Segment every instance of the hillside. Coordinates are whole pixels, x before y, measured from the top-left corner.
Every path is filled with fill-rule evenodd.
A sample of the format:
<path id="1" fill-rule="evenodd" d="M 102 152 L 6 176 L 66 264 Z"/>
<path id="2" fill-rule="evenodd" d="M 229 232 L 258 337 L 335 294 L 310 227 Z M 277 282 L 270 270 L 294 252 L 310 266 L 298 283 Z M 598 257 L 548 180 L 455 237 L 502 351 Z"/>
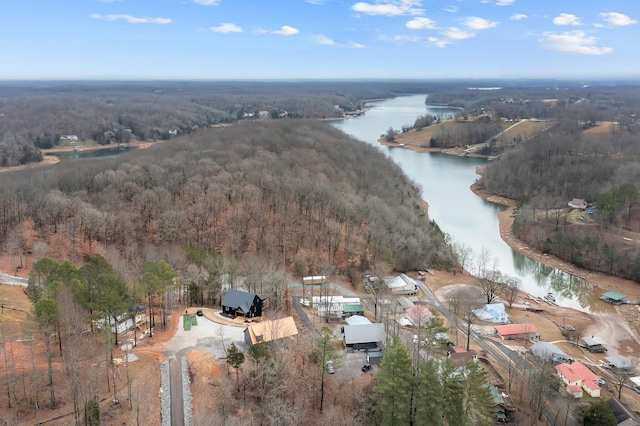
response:
<path id="1" fill-rule="evenodd" d="M 10 209 L 3 210 L 0 239 L 14 251 L 34 252 L 36 243 L 23 237 L 25 228 L 33 228 L 42 253 L 54 252 L 60 244 L 70 245 L 80 261 L 101 246 L 116 251 L 126 258 L 133 251 L 145 252 L 153 247 L 180 251 L 184 245 L 237 258 L 253 253 L 300 273 L 330 264 L 343 273 L 351 269 L 365 269 L 382 258 L 401 270 L 420 268 L 426 263 L 446 268 L 451 260 L 438 230 L 431 224 L 422 206 L 419 189 L 403 175 L 402 170 L 376 149 L 347 137 L 332 127 L 319 122 L 287 120 L 249 123 L 232 127 L 204 130 L 168 143 L 159 143 L 148 149 L 99 160 L 69 161 L 52 167 L 3 174 L 1 199 Z"/>

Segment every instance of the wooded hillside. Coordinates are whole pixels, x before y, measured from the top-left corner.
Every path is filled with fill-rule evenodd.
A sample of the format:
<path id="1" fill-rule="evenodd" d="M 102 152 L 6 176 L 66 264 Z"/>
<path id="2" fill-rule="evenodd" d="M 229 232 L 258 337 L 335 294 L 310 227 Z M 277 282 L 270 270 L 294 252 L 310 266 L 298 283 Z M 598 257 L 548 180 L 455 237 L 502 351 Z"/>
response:
<path id="1" fill-rule="evenodd" d="M 1 188 L 0 239 L 13 254 L 34 250 L 25 236 L 31 226 L 50 247 L 39 246 L 40 258 L 61 239 L 70 240 L 76 253 L 86 257 L 94 251 L 97 244 L 117 249 L 128 262 L 134 263 L 140 252 L 153 246 L 174 247 L 180 251 L 184 245 L 207 251 L 213 250 L 238 258 L 248 253 L 258 253 L 269 261 L 303 273 L 323 263 L 335 265 L 340 272 L 365 269 L 373 262 L 385 260 L 401 271 L 431 266 L 445 268 L 452 264 L 452 257 L 436 225 L 430 222 L 423 207 L 418 187 L 407 179 L 399 167 L 373 147 L 350 138 L 329 125 L 313 121 L 276 120 L 268 122 L 249 122 L 224 128 L 208 129 L 140 151 L 100 160 L 69 161 L 50 168 L 9 173 L 0 176 Z"/>
<path id="2" fill-rule="evenodd" d="M 613 124 L 604 132 L 590 133 L 578 122 L 564 122 L 502 154 L 499 160 L 489 164 L 483 181 L 490 192 L 519 201 L 520 205 L 514 224 L 514 233 L 531 246 L 546 253 L 550 253 L 583 267 L 640 281 L 640 248 L 637 243 L 640 229 L 640 216 L 638 183 L 640 179 L 640 147 L 637 143 L 640 128 L 636 125 Z M 575 198 L 586 200 L 589 210 L 570 209 L 568 202 Z"/>

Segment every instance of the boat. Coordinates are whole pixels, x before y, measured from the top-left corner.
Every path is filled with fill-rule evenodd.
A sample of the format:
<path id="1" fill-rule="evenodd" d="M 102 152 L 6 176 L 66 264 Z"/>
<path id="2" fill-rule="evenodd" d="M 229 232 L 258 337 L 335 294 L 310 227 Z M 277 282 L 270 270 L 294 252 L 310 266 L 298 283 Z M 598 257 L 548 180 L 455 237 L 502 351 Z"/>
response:
<path id="1" fill-rule="evenodd" d="M 546 298 L 544 299 L 551 302 L 555 302 L 556 301 L 554 296 L 553 293 L 549 292 L 544 298 Z"/>

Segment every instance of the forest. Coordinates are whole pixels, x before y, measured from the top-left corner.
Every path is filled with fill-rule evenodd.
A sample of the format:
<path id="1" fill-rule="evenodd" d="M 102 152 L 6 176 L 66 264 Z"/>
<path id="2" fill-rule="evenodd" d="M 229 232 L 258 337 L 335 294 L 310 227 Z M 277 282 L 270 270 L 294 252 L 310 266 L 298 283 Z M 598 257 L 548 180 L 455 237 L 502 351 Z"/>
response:
<path id="1" fill-rule="evenodd" d="M 73 408 L 76 423 L 93 410 L 97 396 L 117 387 L 107 373 L 105 390 L 101 368 L 82 368 L 98 359 L 113 359 L 113 346 L 123 342 L 117 334 L 104 336 L 93 328 L 97 321 L 118 322 L 144 305 L 158 328 L 165 326 L 165 312 L 176 305 L 219 306 L 224 278 L 233 282 L 240 276 L 246 289 L 268 296 L 271 315 L 280 315 L 291 308 L 285 274 L 344 274 L 359 282 L 362 272 L 381 263 L 402 271 L 429 267 L 451 269 L 455 258 L 438 227 L 428 217 L 417 185 L 407 179 L 400 168 L 374 147 L 349 137 L 325 122 L 302 120 L 245 121 L 233 126 L 200 130 L 151 147 L 101 159 L 72 161 L 59 165 L 0 174 L 2 212 L 0 238 L 18 272 L 28 259 L 38 259 L 31 269 L 27 293 L 34 307 L 32 339 L 45 344 L 48 367 L 36 378 L 35 355 L 31 383 L 47 392 L 46 398 L 24 382 L 26 368 L 15 358 L 18 345 L 4 346 L 3 374 L 9 412 L 16 423 L 31 414 L 40 397 L 43 417 L 66 403 Z M 273 355 L 266 368 L 257 353 L 255 373 L 271 383 L 262 387 L 273 398 L 286 378 L 283 352 Z M 2 324 L 2 337 L 12 340 L 25 331 L 21 325 L 7 321 Z M 269 400 L 264 393 L 256 400 L 265 405 Z"/>
<path id="2" fill-rule="evenodd" d="M 121 154 L 110 159 L 70 162 L 67 167 L 44 168 L 2 175 L 0 240 L 14 255 L 34 250 L 26 244 L 26 229 L 32 227 L 40 239 L 55 248 L 52 242 L 61 236 L 73 242 L 73 251 L 83 256 L 91 256 L 98 244 L 115 250 L 131 263 L 147 246 L 178 247 L 186 246 L 239 258 L 249 253 L 256 253 L 299 274 L 314 273 L 321 261 L 342 273 L 365 270 L 373 263 L 384 259 L 397 270 L 404 271 L 431 266 L 448 269 L 454 261 L 437 226 L 429 220 L 421 200 L 419 188 L 405 177 L 400 168 L 377 150 L 364 143 L 349 138 L 329 125 L 315 121 L 274 120 L 266 122 L 247 122 L 231 127 L 203 130 L 168 143 L 159 143 L 147 150 Z"/>
<path id="3" fill-rule="evenodd" d="M 200 128 L 259 118 L 261 112 L 267 113 L 268 118 L 306 118 L 319 119 L 340 118 L 346 112 L 362 110 L 362 100 L 385 98 L 406 94 L 432 92 L 441 85 L 437 82 L 387 81 L 378 82 L 356 81 L 329 81 L 259 82 L 253 81 L 187 82 L 169 81 L 147 82 L 0 82 L 0 167 L 42 161 L 40 150 L 58 146 L 65 136 L 75 136 L 80 141 L 92 141 L 100 145 L 141 141 L 166 140 L 180 134 L 188 134 Z"/>
<path id="4" fill-rule="evenodd" d="M 593 134 L 579 121 L 559 121 L 554 127 L 503 153 L 497 161 L 489 163 L 482 181 L 488 191 L 517 201 L 519 205 L 513 229 L 515 235 L 537 250 L 554 255 L 585 268 L 638 281 L 640 277 L 640 249 L 636 243 L 640 229 L 640 213 L 638 185 L 640 181 L 640 147 L 637 143 L 640 128 L 635 124 L 610 124 L 610 130 Z M 575 198 L 586 200 L 589 210 L 572 213 L 567 203 Z"/>

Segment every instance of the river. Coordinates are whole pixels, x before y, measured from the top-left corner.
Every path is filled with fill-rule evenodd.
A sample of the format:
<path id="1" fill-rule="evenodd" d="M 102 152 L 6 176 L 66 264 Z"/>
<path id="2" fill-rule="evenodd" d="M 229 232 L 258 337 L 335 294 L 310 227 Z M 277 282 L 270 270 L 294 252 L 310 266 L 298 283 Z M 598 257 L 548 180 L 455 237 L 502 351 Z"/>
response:
<path id="1" fill-rule="evenodd" d="M 369 108 L 364 115 L 332 123 L 346 133 L 381 149 L 394 161 L 400 165 L 408 177 L 421 186 L 423 199 L 429 203 L 429 215 L 454 242 L 471 248 L 472 258 L 467 264 L 467 269 L 473 271 L 480 253 L 484 250 L 488 251 L 490 257 L 489 268 L 494 266 L 504 274 L 520 279 L 523 290 L 535 296 L 543 297 L 549 292 L 553 293 L 558 304 L 587 312 L 597 310 L 596 298 L 590 284 L 579 278 L 547 266 L 513 251 L 500 237 L 497 214 L 502 207 L 484 200 L 473 193 L 469 188 L 479 176 L 475 172 L 476 166 L 485 165 L 487 160 L 479 158 L 461 157 L 437 153 L 422 153 L 400 148 L 382 147 L 376 140 L 391 127 L 398 130 L 404 125 L 412 125 L 418 116 L 427 114 L 450 118 L 458 111 L 443 107 L 425 105 L 426 94 L 419 94 L 368 103 Z"/>

